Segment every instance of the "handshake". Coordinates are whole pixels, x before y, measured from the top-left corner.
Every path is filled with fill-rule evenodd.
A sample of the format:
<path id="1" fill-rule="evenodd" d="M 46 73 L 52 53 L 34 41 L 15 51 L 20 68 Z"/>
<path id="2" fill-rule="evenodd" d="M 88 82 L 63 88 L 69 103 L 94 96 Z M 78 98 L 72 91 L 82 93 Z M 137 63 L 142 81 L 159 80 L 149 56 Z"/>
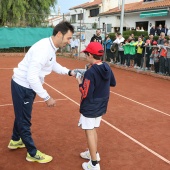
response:
<path id="1" fill-rule="evenodd" d="M 75 69 L 71 71 L 75 71 L 74 72 L 77 80 L 77 78 L 82 78 L 84 75 L 86 71 L 86 69 Z"/>

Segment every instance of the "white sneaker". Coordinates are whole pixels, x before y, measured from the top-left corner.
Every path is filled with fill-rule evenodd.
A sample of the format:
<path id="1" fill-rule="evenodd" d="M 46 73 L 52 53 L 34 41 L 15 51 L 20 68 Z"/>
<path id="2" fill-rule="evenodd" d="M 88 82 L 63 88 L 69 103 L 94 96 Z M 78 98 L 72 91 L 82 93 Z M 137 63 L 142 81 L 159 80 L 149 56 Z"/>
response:
<path id="1" fill-rule="evenodd" d="M 82 158 L 90 160 L 91 158 L 89 150 L 86 151 L 81 153 L 80 154 L 80 155 Z M 100 161 L 100 156 L 98 152 L 96 155 L 97 159 L 97 161 Z"/>
<path id="2" fill-rule="evenodd" d="M 94 166 L 92 164 L 91 159 L 89 162 L 85 162 L 82 164 L 82 168 L 85 170 L 100 170 L 100 164 L 99 163 Z"/>

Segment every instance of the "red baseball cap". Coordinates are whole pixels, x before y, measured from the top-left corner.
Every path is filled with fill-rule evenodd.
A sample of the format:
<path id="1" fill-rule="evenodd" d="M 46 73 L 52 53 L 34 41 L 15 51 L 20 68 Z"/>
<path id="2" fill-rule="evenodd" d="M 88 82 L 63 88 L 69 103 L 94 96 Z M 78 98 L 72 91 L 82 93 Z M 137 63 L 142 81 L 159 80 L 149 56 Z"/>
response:
<path id="1" fill-rule="evenodd" d="M 101 43 L 97 42 L 90 42 L 86 48 L 86 49 L 81 52 L 88 52 L 88 53 L 100 56 L 103 56 L 104 52 L 103 45 L 102 47 Z"/>

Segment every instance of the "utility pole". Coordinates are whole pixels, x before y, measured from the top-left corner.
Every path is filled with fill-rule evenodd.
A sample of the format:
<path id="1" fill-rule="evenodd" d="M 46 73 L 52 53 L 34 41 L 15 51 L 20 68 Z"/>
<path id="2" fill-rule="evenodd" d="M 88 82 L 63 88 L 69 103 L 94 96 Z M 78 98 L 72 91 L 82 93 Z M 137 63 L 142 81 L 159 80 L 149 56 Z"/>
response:
<path id="1" fill-rule="evenodd" d="M 106 44 L 105 42 L 104 48 L 104 56 L 103 61 L 106 61 Z M 105 40 L 106 42 L 106 22 L 104 25 L 105 36 Z"/>
<path id="2" fill-rule="evenodd" d="M 78 60 L 80 58 L 81 46 L 81 21 L 83 18 L 83 14 L 81 9 L 80 18 L 80 38 L 79 51 Z"/>
<path id="3" fill-rule="evenodd" d="M 123 29 L 124 15 L 124 8 L 125 0 L 122 0 L 121 11 L 120 25 L 120 32 L 123 36 Z"/>
<path id="4" fill-rule="evenodd" d="M 65 17 L 63 12 L 63 22 L 65 20 L 64 17 Z"/>
<path id="5" fill-rule="evenodd" d="M 61 51 L 63 57 L 63 52 L 64 48 L 61 48 Z M 64 20 L 64 12 L 63 14 L 63 22 Z"/>

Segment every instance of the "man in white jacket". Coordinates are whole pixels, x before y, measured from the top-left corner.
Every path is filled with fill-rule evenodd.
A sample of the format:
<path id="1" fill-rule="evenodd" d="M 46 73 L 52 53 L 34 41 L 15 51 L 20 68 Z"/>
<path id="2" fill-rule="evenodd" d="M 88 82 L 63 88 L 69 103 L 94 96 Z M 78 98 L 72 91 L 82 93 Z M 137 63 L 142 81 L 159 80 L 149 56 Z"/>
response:
<path id="1" fill-rule="evenodd" d="M 13 104 L 14 108 L 15 118 L 12 137 L 7 148 L 11 149 L 15 149 L 22 148 L 26 147 L 27 153 L 26 160 L 32 162 L 46 163 L 51 161 L 52 157 L 41 152 L 36 148 L 33 139 L 32 139 L 30 127 L 31 127 L 31 119 L 32 107 L 36 94 L 43 99 L 46 103 L 48 107 L 52 107 L 56 105 L 56 102 L 48 93 L 43 87 L 42 85 L 44 81 L 45 76 L 49 74 L 53 71 L 59 74 L 63 74 L 71 76 L 74 76 L 74 72 L 62 66 L 56 62 L 56 52 L 58 49 L 63 47 L 70 43 L 70 39 L 72 38 L 72 34 L 74 33 L 74 29 L 72 25 L 68 22 L 62 22 L 55 26 L 53 31 L 53 35 L 51 37 L 42 39 L 33 45 L 26 54 L 22 61 L 19 63 L 17 68 L 14 68 L 14 73 L 12 77 L 11 84 L 11 89 Z"/>

